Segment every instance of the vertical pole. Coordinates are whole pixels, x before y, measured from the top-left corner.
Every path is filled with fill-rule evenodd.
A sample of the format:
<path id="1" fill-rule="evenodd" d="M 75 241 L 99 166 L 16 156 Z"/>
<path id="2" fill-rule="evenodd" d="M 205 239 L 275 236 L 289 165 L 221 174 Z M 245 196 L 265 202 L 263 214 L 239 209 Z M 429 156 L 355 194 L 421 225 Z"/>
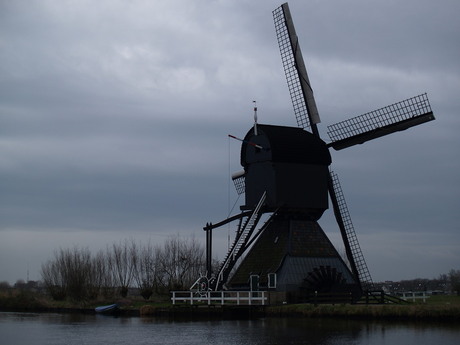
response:
<path id="1" fill-rule="evenodd" d="M 206 225 L 208 229 L 206 232 L 206 277 L 211 280 L 212 272 L 212 223 L 207 223 Z"/>
<path id="2" fill-rule="evenodd" d="M 257 106 L 256 101 L 253 101 L 254 105 L 254 135 L 257 136 L 258 136 L 257 123 Z"/>
<path id="3" fill-rule="evenodd" d="M 212 227 L 209 231 L 209 253 L 208 264 L 209 274 L 209 278 L 211 278 L 212 274 Z"/>

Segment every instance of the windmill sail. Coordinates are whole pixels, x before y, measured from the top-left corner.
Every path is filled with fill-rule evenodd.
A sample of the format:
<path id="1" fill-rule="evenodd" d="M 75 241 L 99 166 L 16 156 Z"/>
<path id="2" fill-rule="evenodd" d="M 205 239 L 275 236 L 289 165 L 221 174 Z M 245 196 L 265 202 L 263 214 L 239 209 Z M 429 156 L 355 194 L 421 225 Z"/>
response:
<path id="1" fill-rule="evenodd" d="M 304 129 L 308 129 L 313 124 L 318 124 L 320 120 L 313 93 L 308 76 L 295 30 L 289 8 L 287 2 L 273 11 L 273 15 L 278 43 L 280 49 L 282 62 L 284 69 L 289 90 L 291 97 L 298 126 Z"/>
<path id="2" fill-rule="evenodd" d="M 298 41 L 290 11 L 287 2 L 280 7 L 273 11 L 276 32 L 284 69 L 297 121 L 299 127 L 306 129 L 307 126 L 311 128 L 311 132 L 319 138 L 320 136 L 317 126 L 320 120 L 312 88 L 308 76 Z M 342 218 L 343 214 L 340 208 L 339 198 L 334 187 L 334 177 L 328 171 L 328 189 L 332 202 L 335 214 L 347 252 L 349 261 L 355 278 L 359 281 L 359 272 L 355 261 L 355 257 L 351 253 L 351 245 L 353 239 L 348 238 L 349 233 L 345 225 L 347 220 Z"/>
<path id="3" fill-rule="evenodd" d="M 330 174 L 332 181 L 335 196 L 337 204 L 337 208 L 340 213 L 340 221 L 343 222 L 343 227 L 341 227 L 342 236 L 344 241 L 347 253 L 347 257 L 351 265 L 353 266 L 352 269 L 359 278 L 360 283 L 363 289 L 368 290 L 373 287 L 372 279 L 359 244 L 344 196 L 337 174 L 331 171 Z"/>
<path id="4" fill-rule="evenodd" d="M 244 193 L 245 191 L 245 170 L 232 174 L 232 180 L 234 184 L 237 194 L 240 195 Z"/>
<path id="5" fill-rule="evenodd" d="M 328 134 L 333 143 L 327 145 L 337 150 L 339 150 L 377 138 L 421 124 L 435 119 L 428 100 L 426 92 L 425 93 L 365 114 L 328 126 Z"/>
<path id="6" fill-rule="evenodd" d="M 337 176 L 329 168 L 331 162 L 330 147 L 338 150 L 423 123 L 434 119 L 426 94 L 415 97 L 338 124 L 328 127 L 332 143 L 326 144 L 320 137 L 317 125 L 320 121 L 313 93 L 302 56 L 289 8 L 287 2 L 272 12 L 284 70 L 297 122 L 300 128 L 258 124 L 255 116 L 254 125 L 243 139 L 230 136 L 242 142 L 240 162 L 244 170 L 231 176 L 239 195 L 245 193 L 245 203 L 240 206 L 242 213 L 215 224 L 207 224 L 204 229 L 207 233 L 207 246 L 211 246 L 211 230 L 235 220 L 240 221 L 234 241 L 218 271 L 211 281 L 212 289 L 246 290 L 253 289 L 252 278 L 257 275 L 259 289 L 272 289 L 286 300 L 303 302 L 316 301 L 318 295 L 340 294 L 347 301 L 358 301 L 364 292 L 372 289 L 373 283 L 357 238 Z M 347 254 L 348 264 L 343 259 L 318 223 L 324 211 L 328 208 L 331 201 Z M 265 224 L 257 230 L 262 214 L 273 213 Z M 208 268 L 210 266 L 211 250 L 207 255 Z"/>

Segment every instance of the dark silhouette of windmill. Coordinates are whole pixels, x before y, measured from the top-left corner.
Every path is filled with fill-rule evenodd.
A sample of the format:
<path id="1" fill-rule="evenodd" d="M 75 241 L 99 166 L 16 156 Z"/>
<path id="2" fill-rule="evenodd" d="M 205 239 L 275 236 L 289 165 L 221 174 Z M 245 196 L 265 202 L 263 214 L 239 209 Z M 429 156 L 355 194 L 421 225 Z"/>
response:
<path id="1" fill-rule="evenodd" d="M 245 202 L 240 213 L 216 224 L 208 223 L 204 229 L 207 234 L 207 275 L 212 289 L 276 290 L 286 293 L 286 299 L 296 301 L 305 300 L 313 294 L 324 293 L 351 294 L 355 299 L 359 298 L 364 290 L 372 289 L 372 280 L 357 239 L 337 176 L 330 168 L 331 160 L 329 148 L 339 150 L 417 125 L 434 119 L 426 93 L 327 127 L 331 142 L 327 145 L 320 137 L 317 126 L 320 121 L 313 94 L 298 42 L 288 5 L 286 3 L 273 11 L 275 26 L 283 64 L 297 122 L 299 127 L 291 127 L 257 124 L 256 115 L 254 125 L 241 140 L 241 164 L 245 170 L 232 177 L 239 195 L 245 192 Z M 211 273 L 212 230 L 235 220 L 239 221 L 234 241 L 217 272 Z M 317 222 L 329 205 L 329 198 L 341 233 L 346 253 L 346 261 L 341 257 Z M 259 227 L 259 222 L 264 213 L 268 219 Z"/>

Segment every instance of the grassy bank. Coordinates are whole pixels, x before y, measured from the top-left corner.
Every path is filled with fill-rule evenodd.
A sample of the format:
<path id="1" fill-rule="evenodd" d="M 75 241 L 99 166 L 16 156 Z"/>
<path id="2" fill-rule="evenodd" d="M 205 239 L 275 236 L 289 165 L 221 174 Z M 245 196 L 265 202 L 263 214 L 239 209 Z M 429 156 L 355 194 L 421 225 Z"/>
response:
<path id="1" fill-rule="evenodd" d="M 113 298 L 92 300 L 78 301 L 67 300 L 57 301 L 42 293 L 38 293 L 33 291 L 23 290 L 11 289 L 7 291 L 0 291 L 0 311 L 23 311 L 40 312 L 45 311 L 68 312 L 83 312 L 87 313 L 94 312 L 94 307 L 116 303 L 120 305 L 123 311 L 130 315 L 139 315 L 139 309 L 147 303 L 141 297 L 127 298 Z M 161 307 L 168 306 L 171 304 L 157 299 L 148 303 Z"/>
<path id="2" fill-rule="evenodd" d="M 324 317 L 373 319 L 412 320 L 436 320 L 460 322 L 460 296 L 433 296 L 428 298 L 426 303 L 416 303 L 405 305 L 359 305 L 341 304 L 335 305 L 321 304 L 317 305 L 309 304 L 295 304 L 271 306 L 266 306 L 263 310 L 263 314 L 267 317 Z M 106 304 L 118 303 L 121 307 L 122 311 L 127 315 L 156 316 L 173 316 L 194 317 L 198 315 L 218 317 L 222 312 L 221 308 L 210 308 L 206 306 L 199 308 L 187 306 L 180 308 L 172 306 L 167 296 L 151 301 L 145 301 L 141 297 L 137 297 L 115 300 L 114 299 L 76 302 L 70 301 L 55 301 L 42 294 L 29 291 L 11 290 L 0 293 L 0 311 L 29 311 L 94 312 L 94 307 Z"/>
<path id="3" fill-rule="evenodd" d="M 266 308 L 266 315 L 276 317 L 333 317 L 354 318 L 377 319 L 399 319 L 422 320 L 437 320 L 460 321 L 460 296 L 434 296 L 427 299 L 427 303 L 415 303 L 404 305 L 384 304 L 386 305 L 352 305 L 348 304 L 336 305 L 331 305 L 325 304 L 321 305 L 305 304 L 297 304 L 277 306 L 270 306 Z"/>
<path id="4" fill-rule="evenodd" d="M 47 302 L 45 298 L 36 293 L 30 291 L 24 290 L 10 290 L 0 292 L 0 311 L 9 310 L 33 310 L 45 308 L 47 307 Z"/>

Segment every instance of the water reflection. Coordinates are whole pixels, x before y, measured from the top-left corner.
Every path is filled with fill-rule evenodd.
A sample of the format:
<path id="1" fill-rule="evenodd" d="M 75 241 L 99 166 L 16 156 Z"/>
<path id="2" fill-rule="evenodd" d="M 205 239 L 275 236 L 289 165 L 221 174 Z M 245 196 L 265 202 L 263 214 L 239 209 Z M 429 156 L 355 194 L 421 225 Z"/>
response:
<path id="1" fill-rule="evenodd" d="M 349 345 L 369 344 L 373 345 L 388 344 L 397 345 L 401 344 L 431 345 L 436 342 L 444 345 L 457 344 L 460 334 L 459 324 L 396 323 L 368 322 L 347 320 L 283 318 L 271 318 L 252 320 L 227 320 L 175 321 L 163 319 L 73 314 L 0 313 L 0 335 L 2 344 L 44 344 L 51 345 L 58 344 L 73 345 L 110 343 L 111 344 L 197 344 L 201 345 L 210 344 L 214 345 L 225 344 L 247 345 L 274 344 Z"/>

